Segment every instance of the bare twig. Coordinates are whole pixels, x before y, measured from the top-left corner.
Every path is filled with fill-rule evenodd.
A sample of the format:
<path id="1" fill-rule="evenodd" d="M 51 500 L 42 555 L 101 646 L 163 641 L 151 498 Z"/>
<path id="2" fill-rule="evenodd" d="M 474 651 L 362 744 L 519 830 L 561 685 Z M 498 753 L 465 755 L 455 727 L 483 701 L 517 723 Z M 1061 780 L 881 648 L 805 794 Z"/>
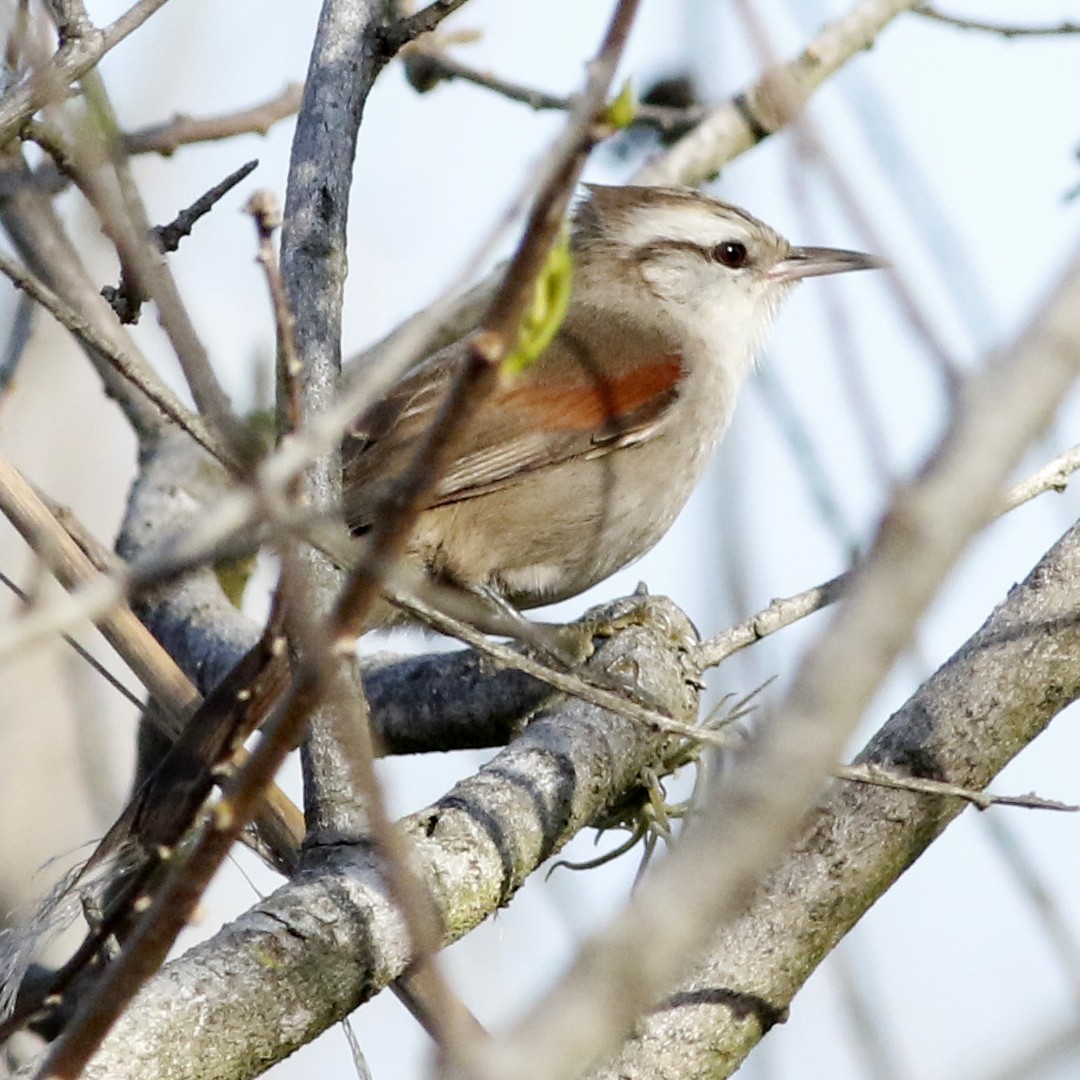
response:
<path id="1" fill-rule="evenodd" d="M 903 775 L 889 769 L 870 764 L 834 767 L 833 773 L 837 778 L 851 782 L 872 784 L 930 795 L 952 797 L 968 802 L 982 810 L 995 806 L 1007 806 L 1064 812 L 1080 812 L 1080 806 L 1040 797 L 1033 794 L 1018 796 L 995 795 L 984 791 L 977 791 L 958 785 L 926 778 Z"/>
<path id="2" fill-rule="evenodd" d="M 303 88 L 301 83 L 290 83 L 281 93 L 258 105 L 247 109 L 211 117 L 195 118 L 184 115 L 176 115 L 168 122 L 124 133 L 121 138 L 124 151 L 131 156 L 152 153 L 169 156 L 182 146 L 231 138 L 238 135 L 251 133 L 265 135 L 274 124 L 295 114 L 300 106 Z"/>
<path id="3" fill-rule="evenodd" d="M 169 224 L 154 227 L 150 232 L 162 253 L 171 253 L 177 250 L 182 240 L 190 234 L 196 222 L 210 211 L 223 196 L 254 171 L 258 163 L 255 159 L 243 165 L 210 189 L 182 211 Z M 142 304 L 146 298 L 123 273 L 118 287 L 107 286 L 102 289 L 103 296 L 123 323 L 135 323 L 139 320 Z"/>
<path id="4" fill-rule="evenodd" d="M 273 245 L 273 234 L 281 225 L 281 210 L 273 194 L 264 190 L 255 193 L 244 207 L 255 223 L 259 241 L 257 259 L 265 274 L 274 317 L 276 341 L 276 363 L 278 383 L 284 398 L 280 409 L 279 438 L 298 429 L 302 418 L 302 405 L 298 383 L 301 367 L 296 348 L 293 331 L 294 322 L 288 299 L 286 287 Z"/>
<path id="5" fill-rule="evenodd" d="M 652 159 L 636 173 L 635 182 L 649 184 L 682 184 L 697 186 L 714 175 L 726 163 L 785 126 L 792 118 L 792 105 L 807 102 L 814 91 L 861 50 L 868 49 L 891 21 L 914 5 L 918 0 L 862 0 L 843 16 L 823 28 L 798 57 L 770 71 L 741 94 L 711 110 L 704 120 L 675 144 Z"/>
<path id="6" fill-rule="evenodd" d="M 536 111 L 568 111 L 572 106 L 572 98 L 553 94 L 499 77 L 464 64 L 444 51 L 417 48 L 405 57 L 406 72 L 412 85 L 420 92 L 426 92 L 442 81 L 462 80 L 528 106 Z M 651 127 L 665 133 L 684 130 L 702 120 L 706 114 L 705 107 L 698 105 L 682 108 L 640 103 L 635 104 L 631 126 L 639 125 Z"/>
<path id="7" fill-rule="evenodd" d="M 6 392 L 19 367 L 20 363 L 31 338 L 36 307 L 34 299 L 25 292 L 21 292 L 16 307 L 0 359 L 0 397 Z"/>
<path id="8" fill-rule="evenodd" d="M 103 663 L 70 634 L 61 634 L 62 640 L 102 679 L 112 687 L 126 701 L 140 711 L 146 708 L 153 709 L 154 705 L 145 703 L 136 693 L 132 691 Z M 31 603 L 31 597 L 6 574 L 0 571 L 0 582 L 21 601 L 25 604 Z M 164 727 L 168 721 L 155 718 L 158 726 Z"/>
<path id="9" fill-rule="evenodd" d="M 701 643 L 695 654 L 695 661 L 702 671 L 720 664 L 731 654 L 832 604 L 841 598 L 851 579 L 850 571 L 788 598 L 774 600 L 764 609 L 743 622 Z M 1067 488 L 1069 479 L 1080 467 L 1080 444 L 1062 453 L 1007 491 L 999 506 L 999 513 L 1004 514 L 1049 491 L 1062 492 Z"/>
<path id="10" fill-rule="evenodd" d="M 589 682 L 576 673 L 560 671 L 528 655 L 490 640 L 470 625 L 427 606 L 415 598 L 399 598 L 412 615 L 439 632 L 458 639 L 494 661 L 501 667 L 520 671 L 568 695 L 622 717 L 642 724 L 650 730 L 676 736 L 693 742 L 725 747 L 730 743 L 725 737 L 704 727 L 682 723 L 630 696 L 634 688 L 628 686 L 621 692 Z M 625 602 L 633 606 L 634 598 Z"/>
<path id="11" fill-rule="evenodd" d="M 43 307 L 84 345 L 110 364 L 118 374 L 136 388 L 169 420 L 175 423 L 213 456 L 228 467 L 237 467 L 238 463 L 206 426 L 202 419 L 187 408 L 141 359 L 128 354 L 100 333 L 91 322 L 81 316 L 35 276 L 4 254 L 0 252 L 0 271 L 19 289 Z"/>
<path id="12" fill-rule="evenodd" d="M 929 19 L 950 25 L 961 29 L 988 32 L 1007 38 L 1024 37 L 1037 37 L 1063 35 L 1074 35 L 1080 33 L 1080 23 L 1065 21 L 1052 25 L 1041 26 L 999 24 L 942 13 L 928 4 L 919 4 L 912 10 L 917 14 Z"/>
<path id="13" fill-rule="evenodd" d="M 784 599 L 775 599 L 764 609 L 740 624 L 700 644 L 694 658 L 695 665 L 702 671 L 718 665 L 731 654 L 754 643 L 764 637 L 832 604 L 839 599 L 850 582 L 851 573 L 844 573 L 824 583 Z"/>
<path id="14" fill-rule="evenodd" d="M 155 378 L 145 358 L 100 296 L 97 285 L 91 278 L 48 193 L 34 187 L 21 147 L 13 142 L 0 153 L 0 171 L 5 187 L 5 197 L 0 203 L 0 220 L 23 264 L 94 328 L 99 338 L 110 343 L 111 350 L 132 358 L 146 374 L 147 380 Z M 106 356 L 80 342 L 110 396 L 118 402 L 135 433 L 144 442 L 158 436 L 169 425 L 159 408 L 112 367 Z"/>
<path id="15" fill-rule="evenodd" d="M 1035 472 L 1009 489 L 1004 498 L 1002 506 L 1003 513 L 1016 508 L 1039 495 L 1049 491 L 1064 492 L 1068 486 L 1069 479 L 1080 467 L 1080 443 L 1059 455 Z"/>
<path id="16" fill-rule="evenodd" d="M 195 223 L 212 209 L 220 199 L 253 172 L 259 162 L 254 159 L 247 162 L 212 187 L 188 207 L 179 213 L 173 221 L 163 226 L 155 226 L 152 232 L 158 241 L 162 252 L 169 253 L 176 251 L 182 239 L 190 234 Z"/>
<path id="17" fill-rule="evenodd" d="M 116 247 L 129 288 L 154 301 L 161 326 L 169 340 L 196 405 L 210 427 L 247 471 L 260 452 L 256 440 L 235 415 L 230 401 L 220 383 L 184 303 L 168 264 L 156 246 L 146 209 L 119 140 L 119 123 L 99 72 L 91 70 L 82 77 L 84 94 L 96 120 L 97 148 L 112 169 L 101 170 L 79 146 L 73 143 L 72 164 L 78 174 L 80 188 L 94 207 L 106 232 Z"/>
<path id="18" fill-rule="evenodd" d="M 88 28 L 72 40 L 63 42 L 46 69 L 30 71 L 12 85 L 0 98 L 0 146 L 4 145 L 17 135 L 20 128 L 40 108 L 57 98 L 58 93 L 91 70 L 107 53 L 137 29 L 163 5 L 167 0 L 140 0 L 103 30 Z"/>
<path id="19" fill-rule="evenodd" d="M 391 58 L 407 43 L 424 34 L 435 30 L 444 19 L 463 5 L 467 0 L 434 0 L 416 13 L 398 18 L 387 26 L 382 33 L 379 44 L 386 58 Z"/>
<path id="20" fill-rule="evenodd" d="M 62 178 L 64 186 L 74 180 L 66 136 L 60 125 L 44 117 L 37 117 L 27 122 L 22 129 L 21 138 L 33 143 L 43 150 L 57 176 Z M 48 167 L 44 164 L 26 175 L 26 180 L 36 184 L 45 180 L 44 168 Z M 46 185 L 51 191 L 51 185 Z"/>

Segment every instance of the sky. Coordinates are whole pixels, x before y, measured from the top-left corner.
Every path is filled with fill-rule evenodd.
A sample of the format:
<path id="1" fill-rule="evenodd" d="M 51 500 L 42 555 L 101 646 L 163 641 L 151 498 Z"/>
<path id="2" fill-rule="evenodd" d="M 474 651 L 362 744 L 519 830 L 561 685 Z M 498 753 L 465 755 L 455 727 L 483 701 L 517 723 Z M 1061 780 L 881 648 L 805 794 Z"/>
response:
<path id="1" fill-rule="evenodd" d="M 864 547 L 895 483 L 913 472 L 940 434 L 946 411 L 941 365 L 895 304 L 895 279 L 910 291 L 943 351 L 961 368 L 974 368 L 1017 336 L 1075 250 L 1080 204 L 1064 197 L 1078 182 L 1077 37 L 1008 41 L 907 16 L 816 97 L 808 117 L 830 165 L 800 158 L 789 135 L 778 136 L 729 166 L 707 191 L 749 209 L 797 242 L 874 250 L 894 261 L 897 278 L 866 274 L 804 284 L 788 302 L 763 359 L 763 378 L 748 386 L 715 467 L 667 538 L 643 560 L 557 611 L 566 617 L 644 582 L 682 604 L 704 634 L 715 633 L 770 602 L 830 578 Z M 772 1032 L 740 1073 L 753 1080 L 844 1080 L 870 1076 L 845 997 L 854 984 L 882 1023 L 897 1079 L 989 1078 L 1014 1053 L 1077 1015 L 1065 968 L 982 819 L 970 811 L 877 906 L 797 999 L 789 1022 Z M 371 94 L 362 127 L 352 205 L 344 349 L 355 353 L 434 297 L 458 272 L 558 129 L 560 120 L 456 82 L 419 96 L 392 64 Z M 246 107 L 303 78 L 318 5 L 311 0 L 176 0 L 111 55 L 102 68 L 125 127 Z M 226 387 L 240 406 L 249 407 L 274 339 L 249 221 L 238 209 L 256 185 L 284 194 L 291 124 L 270 133 L 136 163 L 154 221 L 163 221 L 251 156 L 261 167 L 173 257 L 173 265 Z M 447 953 L 447 968 L 464 998 L 486 1024 L 507 1023 L 556 977 L 582 936 L 625 902 L 637 864 L 632 857 L 599 871 L 531 881 L 508 909 Z M 639 88 L 671 72 L 692 72 L 706 100 L 723 100 L 757 75 L 768 56 L 788 57 L 827 19 L 849 9 L 841 0 L 760 0 L 753 6 L 771 41 L 766 57 L 750 41 L 736 4 L 715 0 L 645 0 L 620 73 Z M 869 710 L 856 748 L 979 624 L 1080 511 L 1073 493 L 1044 497 L 989 529 L 959 564 L 906 655 Z M 560 94 L 576 90 L 610 11 L 596 0 L 473 0 L 445 27 L 482 33 L 456 50 L 460 60 Z M 1019 841 L 1074 933 L 1080 932 L 1076 821 L 1070 817 L 997 810 L 995 820 Z M 355 1027 L 375 1078 L 423 1076 L 429 1047 L 403 1010 L 386 996 L 358 1013 Z M 1067 715 L 1004 772 L 995 788 L 1080 802 L 1075 726 Z M 766 641 L 711 675 L 711 694 L 744 693 L 772 678 L 763 702 L 776 701 L 822 622 L 819 616 Z M 456 754 L 387 763 L 386 782 L 396 812 L 418 810 L 484 757 Z M 946 10 L 1006 22 L 1053 23 L 1079 12 L 1048 0 L 950 1 Z M 342 1032 L 333 1029 L 272 1076 L 349 1075 L 349 1054 Z M 253 901 L 249 885 L 233 870 L 216 884 L 200 934 Z M 1055 430 L 1029 454 L 1021 475 L 1078 440 L 1078 401 L 1064 401 Z M 641 156 L 604 149 L 590 163 L 585 178 L 609 184 L 628 181 Z M 147 318 L 137 332 L 175 388 L 182 386 L 155 325 Z M 830 180 L 838 174 L 875 227 L 868 237 Z M 122 4 L 88 4 L 99 22 L 115 16 Z M 1029 1074 L 1035 1080 L 1075 1075 L 1073 1066 Z M 412 648 L 412 640 L 397 635 L 377 647 Z M 593 852 L 587 835 L 570 849 L 578 858 Z M 273 880 L 249 867 L 262 888 Z"/>

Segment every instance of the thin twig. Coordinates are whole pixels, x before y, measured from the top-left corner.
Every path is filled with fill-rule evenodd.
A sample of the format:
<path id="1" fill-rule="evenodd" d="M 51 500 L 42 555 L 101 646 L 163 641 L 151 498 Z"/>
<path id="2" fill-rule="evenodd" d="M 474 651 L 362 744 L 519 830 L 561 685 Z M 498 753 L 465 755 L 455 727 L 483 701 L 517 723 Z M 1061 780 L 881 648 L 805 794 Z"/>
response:
<path id="1" fill-rule="evenodd" d="M 254 171 L 258 164 L 257 160 L 251 160 L 230 174 L 193 202 L 166 225 L 153 227 L 151 234 L 162 253 L 172 253 L 178 249 L 181 241 L 190 234 L 196 222 L 208 213 L 227 193 Z M 147 298 L 123 272 L 118 287 L 105 286 L 101 293 L 122 323 L 138 323 L 143 303 Z"/>
<path id="2" fill-rule="evenodd" d="M 857 783 L 874 784 L 885 787 L 930 795 L 957 798 L 971 803 L 979 809 L 984 810 L 996 805 L 1064 812 L 1080 812 L 1080 806 L 1044 798 L 1031 794 L 1020 796 L 1010 796 L 996 795 L 933 779 L 902 775 L 877 765 L 843 765 L 834 768 L 833 774 L 839 779 Z"/>
<path id="3" fill-rule="evenodd" d="M 170 157 L 181 146 L 227 139 L 243 134 L 267 134 L 273 125 L 295 114 L 300 106 L 303 90 L 303 84 L 292 82 L 280 93 L 260 104 L 244 110 L 209 117 L 195 118 L 181 114 L 176 115 L 168 122 L 124 133 L 120 138 L 125 152 L 131 156 L 152 153 Z"/>
<path id="4" fill-rule="evenodd" d="M 1050 461 L 1035 472 L 1009 489 L 1003 500 L 1001 509 L 1003 513 L 1010 511 L 1039 495 L 1049 491 L 1061 493 L 1067 489 L 1070 476 L 1080 468 L 1080 443 Z"/>
<path id="5" fill-rule="evenodd" d="M 387 26 L 381 34 L 379 44 L 386 58 L 392 57 L 408 43 L 416 38 L 437 28 L 442 21 L 464 4 L 467 0 L 432 0 L 434 1 L 414 14 L 398 18 Z"/>
<path id="6" fill-rule="evenodd" d="M 436 610 L 414 598 L 397 597 L 396 601 L 406 607 L 413 616 L 440 633 L 456 638 L 496 662 L 499 666 L 520 671 L 568 695 L 622 717 L 645 725 L 648 729 L 723 748 L 730 744 L 727 738 L 707 728 L 682 723 L 631 697 L 629 685 L 621 692 L 592 683 L 572 672 L 560 671 L 533 657 L 492 641 L 468 624 Z"/>
<path id="7" fill-rule="evenodd" d="M 49 192 L 35 188 L 21 146 L 12 142 L 0 155 L 0 173 L 7 193 L 0 205 L 0 220 L 24 266 L 36 275 L 68 305 L 94 327 L 101 338 L 141 367 L 149 379 L 155 379 L 150 365 L 100 296 L 98 287 L 87 272 L 83 259 L 58 214 Z M 117 401 L 137 437 L 145 443 L 162 435 L 169 425 L 159 409 L 114 368 L 106 356 L 80 342 L 84 352 L 102 381 L 106 393 Z"/>
<path id="8" fill-rule="evenodd" d="M 72 40 L 63 42 L 45 69 L 32 70 L 25 74 L 0 97 L 0 146 L 7 144 L 34 113 L 53 100 L 73 82 L 84 76 L 113 48 L 132 33 L 165 4 L 168 0 L 140 0 L 103 30 L 89 29 Z"/>
<path id="9" fill-rule="evenodd" d="M 890 490 L 895 479 L 884 434 L 886 426 L 881 417 L 866 377 L 854 337 L 850 304 L 844 301 L 845 292 L 829 287 L 831 283 L 825 282 L 820 294 L 828 335 L 850 406 L 850 411 L 861 437 L 868 462 L 879 490 Z M 789 152 L 784 155 L 786 176 L 792 193 L 792 200 L 800 211 L 805 235 L 824 235 L 824 226 L 810 192 L 809 175 L 797 153 Z"/>
<path id="10" fill-rule="evenodd" d="M 57 175 L 62 178 L 65 186 L 74 179 L 65 133 L 59 124 L 44 117 L 35 117 L 24 126 L 21 133 L 21 138 L 38 146 L 47 156 L 48 160 Z M 44 163 L 27 176 L 30 182 L 47 181 L 43 170 L 48 166 Z M 46 182 L 46 187 L 51 191 L 53 186 Z"/>
<path id="11" fill-rule="evenodd" d="M 302 409 L 298 379 L 301 372 L 293 331 L 294 321 L 289 303 L 285 284 L 273 245 L 273 234 L 281 225 L 281 210 L 274 195 L 270 191 L 262 190 L 253 194 L 244 207 L 255 223 L 259 242 L 257 259 L 265 274 L 273 311 L 276 337 L 276 362 L 278 381 L 284 398 L 279 427 L 279 438 L 285 434 L 295 432 L 300 426 Z"/>
<path id="12" fill-rule="evenodd" d="M 98 332 L 94 325 L 80 315 L 39 279 L 0 251 L 0 270 L 15 286 L 43 307 L 85 347 L 93 351 L 110 364 L 117 373 L 143 393 L 164 417 L 175 423 L 229 470 L 239 467 L 239 463 L 211 432 L 201 418 L 186 408 L 148 366 L 126 353 Z"/>
<path id="13" fill-rule="evenodd" d="M 71 155 L 81 189 L 95 209 L 120 258 L 123 275 L 139 293 L 155 302 L 159 321 L 173 349 L 193 399 L 211 429 L 248 471 L 259 452 L 256 440 L 236 416 L 185 305 L 168 264 L 156 248 L 149 217 L 118 137 L 119 123 L 99 71 L 93 69 L 82 77 L 83 94 L 98 124 L 92 129 L 97 136 L 99 149 L 112 169 L 101 169 L 84 153 Z"/>
<path id="14" fill-rule="evenodd" d="M 733 653 L 836 602 L 850 581 L 851 572 L 845 572 L 824 583 L 784 599 L 775 599 L 764 609 L 743 622 L 701 643 L 693 658 L 695 667 L 702 671 L 716 666 Z"/>
<path id="15" fill-rule="evenodd" d="M 1039 37 L 1061 35 L 1074 35 L 1080 33 L 1080 23 L 1065 21 L 1049 26 L 1013 25 L 1000 24 L 945 14 L 928 4 L 920 4 L 912 10 L 918 15 L 962 29 L 993 33 L 1006 38 L 1025 37 Z"/>
<path id="16" fill-rule="evenodd" d="M 100 677 L 118 693 L 129 704 L 141 711 L 147 708 L 147 704 L 132 691 L 96 657 L 70 634 L 65 633 L 60 635 L 62 640 Z M 0 570 L 0 582 L 24 604 L 30 604 L 31 598 L 5 573 Z M 157 726 L 164 727 L 166 720 L 158 720 Z"/>
<path id="17" fill-rule="evenodd" d="M 155 226 L 152 232 L 159 242 L 161 250 L 166 253 L 176 252 L 181 240 L 190 234 L 195 223 L 212 209 L 220 199 L 253 172 L 258 165 L 258 159 L 252 159 L 224 178 L 177 215 L 173 221 L 163 226 Z"/>
<path id="18" fill-rule="evenodd" d="M 31 339 L 36 305 L 33 298 L 25 292 L 20 292 L 0 361 L 0 396 L 6 392 L 17 371 L 26 349 Z"/>
<path id="19" fill-rule="evenodd" d="M 422 49 L 418 47 L 405 57 L 406 72 L 410 82 L 418 92 L 426 92 L 442 81 L 461 80 L 491 91 L 510 100 L 524 104 L 536 111 L 568 111 L 573 105 L 573 98 L 553 94 L 499 77 L 463 63 L 442 50 Z M 685 130 L 706 116 L 706 108 L 699 105 L 682 108 L 648 104 L 639 102 L 635 104 L 631 125 L 649 126 L 665 133 Z"/>
<path id="20" fill-rule="evenodd" d="M 850 570 L 830 580 L 787 598 L 773 600 L 766 608 L 739 624 L 701 643 L 694 656 L 694 662 L 702 671 L 718 665 L 733 653 L 834 603 L 842 597 L 851 577 Z M 1001 515 L 1015 509 L 1039 495 L 1050 491 L 1063 492 L 1067 488 L 1069 479 L 1080 467 L 1080 443 L 1059 455 L 1013 487 L 1003 496 L 999 509 Z"/>

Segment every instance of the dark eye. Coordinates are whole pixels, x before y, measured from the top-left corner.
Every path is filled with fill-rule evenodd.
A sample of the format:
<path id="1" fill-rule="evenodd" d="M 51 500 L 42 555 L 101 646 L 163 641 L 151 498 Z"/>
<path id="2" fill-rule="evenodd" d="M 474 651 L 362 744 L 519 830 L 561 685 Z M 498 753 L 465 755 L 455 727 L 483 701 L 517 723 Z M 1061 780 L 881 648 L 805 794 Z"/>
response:
<path id="1" fill-rule="evenodd" d="M 735 269 L 743 267 L 748 262 L 748 253 L 745 245 L 735 241 L 726 241 L 716 245 L 712 251 L 712 256 L 714 260 L 727 267 Z"/>

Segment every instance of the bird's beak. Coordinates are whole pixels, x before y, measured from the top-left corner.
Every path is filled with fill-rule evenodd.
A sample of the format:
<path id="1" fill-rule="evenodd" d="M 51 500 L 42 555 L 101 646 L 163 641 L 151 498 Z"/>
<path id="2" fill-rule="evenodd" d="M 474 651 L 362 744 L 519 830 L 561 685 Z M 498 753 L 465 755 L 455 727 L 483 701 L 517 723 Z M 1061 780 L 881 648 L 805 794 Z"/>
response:
<path id="1" fill-rule="evenodd" d="M 867 254 L 848 250 L 819 247 L 795 247 L 781 260 L 772 266 L 766 273 L 766 277 L 776 282 L 794 282 L 805 278 L 859 270 L 885 268 L 890 265 L 886 260 Z"/>

